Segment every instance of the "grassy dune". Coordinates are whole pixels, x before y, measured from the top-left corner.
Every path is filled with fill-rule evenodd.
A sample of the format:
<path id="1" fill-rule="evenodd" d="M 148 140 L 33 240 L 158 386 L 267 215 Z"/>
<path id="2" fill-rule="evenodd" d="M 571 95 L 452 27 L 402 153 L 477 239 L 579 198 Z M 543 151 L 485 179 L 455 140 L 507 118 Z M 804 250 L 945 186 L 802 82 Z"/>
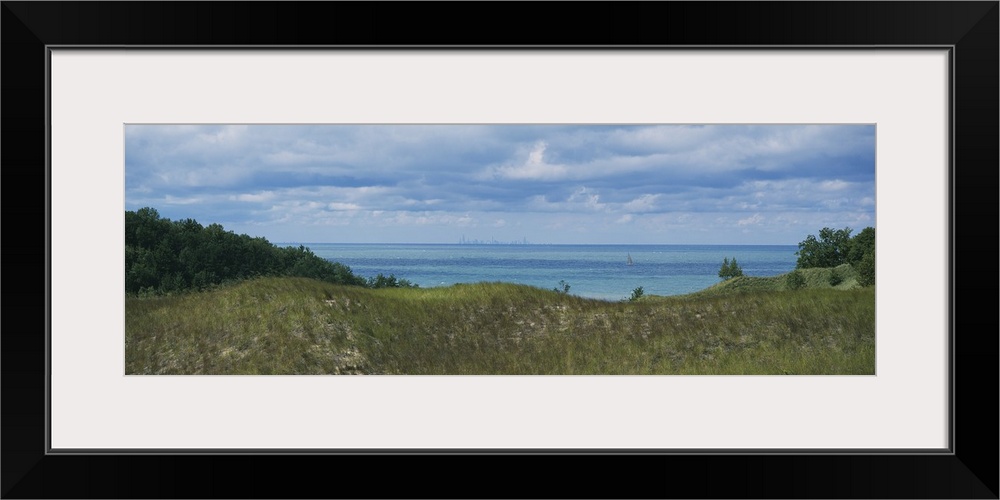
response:
<path id="1" fill-rule="evenodd" d="M 743 276 L 723 281 L 703 290 L 689 295 L 694 296 L 726 295 L 737 292 L 785 291 L 789 290 L 786 273 L 778 276 L 762 277 Z M 851 290 L 858 287 L 857 274 L 853 267 L 847 263 L 833 268 L 811 268 L 798 270 L 804 280 L 806 289 L 824 289 Z M 836 272 L 844 280 L 835 286 L 830 285 L 830 278 Z"/>
<path id="2" fill-rule="evenodd" d="M 875 374 L 875 301 L 873 288 L 838 290 L 826 285 L 821 270 L 809 270 L 808 289 L 784 291 L 782 278 L 738 278 L 689 296 L 645 297 L 640 301 L 615 303 L 588 299 L 521 285 L 486 283 L 423 289 L 371 289 L 334 285 L 302 278 L 263 278 L 199 293 L 162 297 L 126 299 L 125 361 L 127 374 L 599 374 Z"/>

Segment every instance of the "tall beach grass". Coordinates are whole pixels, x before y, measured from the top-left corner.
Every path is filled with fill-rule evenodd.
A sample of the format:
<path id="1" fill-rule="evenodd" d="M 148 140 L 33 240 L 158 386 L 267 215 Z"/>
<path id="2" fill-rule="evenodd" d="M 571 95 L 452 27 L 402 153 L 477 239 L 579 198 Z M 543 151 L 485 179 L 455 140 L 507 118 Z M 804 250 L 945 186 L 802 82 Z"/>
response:
<path id="1" fill-rule="evenodd" d="M 875 288 L 854 288 L 849 278 L 835 287 L 824 285 L 822 270 L 810 270 L 807 289 L 787 290 L 780 278 L 737 278 L 695 294 L 672 297 L 643 297 L 637 301 L 607 302 L 510 283 L 480 283 L 421 289 L 374 289 L 330 284 L 303 278 L 260 278 L 207 291 L 164 297 L 126 298 L 125 365 L 127 374 L 252 374 L 527 375 L 822 374 L 875 374 Z"/>

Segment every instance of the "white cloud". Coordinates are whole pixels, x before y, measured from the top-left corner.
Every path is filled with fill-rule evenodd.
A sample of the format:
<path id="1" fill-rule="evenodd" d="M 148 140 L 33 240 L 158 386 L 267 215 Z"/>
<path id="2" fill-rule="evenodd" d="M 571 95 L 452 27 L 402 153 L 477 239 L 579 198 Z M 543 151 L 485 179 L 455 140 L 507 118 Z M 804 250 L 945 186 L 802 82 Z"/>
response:
<path id="1" fill-rule="evenodd" d="M 376 216 L 378 222 L 382 227 L 395 225 L 402 226 L 443 226 L 476 227 L 478 224 L 478 220 L 468 214 L 460 216 L 451 213 L 443 212 L 421 212 L 397 211 L 389 213 L 380 212 L 379 216 Z"/>
<path id="2" fill-rule="evenodd" d="M 871 223 L 872 218 L 869 214 L 865 213 L 858 213 L 854 218 L 855 223 L 863 223 L 867 225 Z"/>
<path id="3" fill-rule="evenodd" d="M 285 150 L 264 155 L 263 158 L 265 164 L 280 165 L 292 165 L 310 163 L 322 159 L 321 157 L 311 154 L 299 153 Z"/>
<path id="4" fill-rule="evenodd" d="M 177 197 L 167 194 L 164 199 L 164 203 L 172 205 L 186 205 L 200 203 L 204 200 L 199 197 L 191 197 L 185 198 Z"/>
<path id="5" fill-rule="evenodd" d="M 327 205 L 328 210 L 339 211 L 352 211 L 362 209 L 359 205 L 351 203 L 336 202 L 332 202 Z"/>
<path id="6" fill-rule="evenodd" d="M 757 213 L 752 216 L 747 218 L 741 219 L 736 223 L 740 226 L 756 225 L 763 221 L 763 217 L 758 213 Z"/>
<path id="7" fill-rule="evenodd" d="M 828 180 L 824 181 L 819 185 L 819 189 L 826 191 L 839 191 L 850 187 L 850 183 L 837 179 L 833 180 Z"/>
<path id="8" fill-rule="evenodd" d="M 656 194 L 643 194 L 643 195 L 628 202 L 623 205 L 622 209 L 627 212 L 645 212 L 654 211 L 656 208 L 656 201 L 662 195 Z"/>
<path id="9" fill-rule="evenodd" d="M 457 219 L 457 225 L 462 226 L 476 226 L 476 219 L 472 218 L 467 212 L 464 216 Z M 449 215 L 448 219 L 450 220 L 451 218 Z"/>
<path id="10" fill-rule="evenodd" d="M 228 198 L 233 201 L 254 202 L 261 202 L 270 201 L 275 198 L 275 192 L 271 191 L 263 191 L 256 193 L 247 193 L 231 196 Z"/>
<path id="11" fill-rule="evenodd" d="M 600 202 L 600 195 L 585 187 L 580 187 L 572 194 L 567 199 L 567 203 L 575 205 L 582 205 L 587 208 L 593 210 L 598 210 L 602 209 L 606 206 Z"/>
<path id="12" fill-rule="evenodd" d="M 232 143 L 241 139 L 246 133 L 248 129 L 248 125 L 229 125 L 218 128 L 218 130 L 211 133 L 206 132 L 199 134 L 199 138 L 206 142 L 218 144 L 223 143 Z"/>
<path id="13" fill-rule="evenodd" d="M 494 176 L 507 179 L 516 180 L 557 180 L 565 178 L 568 173 L 568 169 L 566 165 L 552 164 L 545 162 L 544 154 L 548 144 L 544 142 L 537 142 L 529 154 L 527 160 L 523 163 L 519 165 L 507 166 L 498 167 L 494 169 Z"/>
<path id="14" fill-rule="evenodd" d="M 346 226 L 351 225 L 353 221 L 351 217 L 344 217 L 342 212 L 338 212 L 338 216 L 318 216 L 313 219 L 313 225 L 339 226 Z"/>

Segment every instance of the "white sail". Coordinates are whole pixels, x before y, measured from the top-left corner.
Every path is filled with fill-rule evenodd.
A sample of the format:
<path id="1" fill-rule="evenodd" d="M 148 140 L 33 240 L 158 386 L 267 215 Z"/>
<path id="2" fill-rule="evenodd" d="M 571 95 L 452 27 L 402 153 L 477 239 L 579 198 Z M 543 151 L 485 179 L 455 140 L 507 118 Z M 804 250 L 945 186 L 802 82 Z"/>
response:
<path id="1" fill-rule="evenodd" d="M 633 261 L 629 253 L 627 256 L 627 265 L 633 265 Z"/>

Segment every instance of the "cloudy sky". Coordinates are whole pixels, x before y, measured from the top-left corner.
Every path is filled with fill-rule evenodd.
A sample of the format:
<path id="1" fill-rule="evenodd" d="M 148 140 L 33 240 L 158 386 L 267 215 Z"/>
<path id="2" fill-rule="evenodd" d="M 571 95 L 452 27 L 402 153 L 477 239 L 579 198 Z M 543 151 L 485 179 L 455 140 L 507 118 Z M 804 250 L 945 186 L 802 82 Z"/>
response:
<path id="1" fill-rule="evenodd" d="M 265 237 L 273 243 L 365 242 L 376 243 L 457 243 L 460 238 L 538 243 L 713 244 L 795 244 L 824 227 L 861 229 L 875 224 L 875 126 L 860 125 L 824 126 L 773 125 L 641 126 L 601 125 L 129 125 L 125 126 L 125 210 L 155 207 L 163 217 L 221 224 L 229 231 Z"/>

